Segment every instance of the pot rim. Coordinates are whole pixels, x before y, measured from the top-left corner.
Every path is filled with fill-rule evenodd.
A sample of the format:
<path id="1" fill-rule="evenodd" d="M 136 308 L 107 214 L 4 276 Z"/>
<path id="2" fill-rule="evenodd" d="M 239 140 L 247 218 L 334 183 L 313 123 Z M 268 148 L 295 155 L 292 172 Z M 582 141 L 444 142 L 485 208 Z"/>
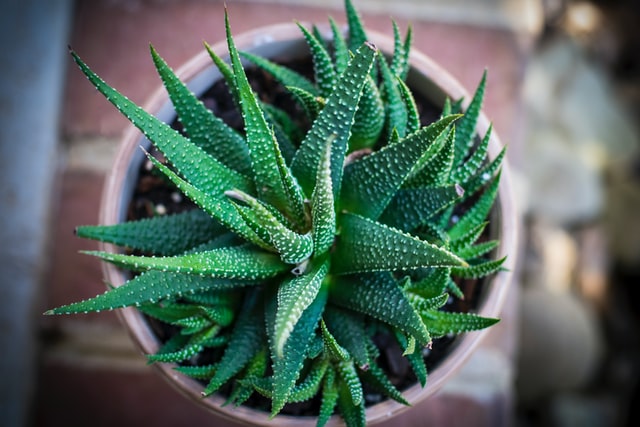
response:
<path id="1" fill-rule="evenodd" d="M 505 266 L 507 270 L 497 273 L 488 284 L 478 314 L 490 317 L 498 317 L 504 304 L 515 269 L 518 241 L 518 215 L 514 200 L 508 161 L 503 160 L 501 180 L 498 191 L 498 219 L 500 242 L 497 250 L 500 255 L 509 254 Z M 137 169 L 143 156 L 139 147 L 143 137 L 133 125 L 129 124 L 122 138 L 114 165 L 107 177 L 103 191 L 100 214 L 100 224 L 114 224 L 120 221 L 124 197 L 123 192 L 128 177 L 137 175 Z M 153 365 L 169 383 L 182 393 L 218 415 L 228 419 L 254 425 L 274 425 L 267 413 L 242 406 L 229 408 L 220 406 L 225 402 L 223 398 L 215 395 L 204 399 L 200 396 L 202 385 L 195 380 L 182 375 L 173 370 L 173 364 L 157 363 Z M 403 391 L 403 396 L 414 405 L 437 392 L 451 376 L 459 370 L 490 329 L 460 335 L 445 359 L 430 373 L 425 387 L 416 384 Z M 430 84 L 428 91 L 438 91 L 429 95 L 421 92 L 433 101 L 443 101 L 446 94 L 452 99 L 465 98 L 465 108 L 470 98 L 469 94 L 455 78 L 429 57 L 413 48 L 410 55 L 411 72 L 408 79 L 423 79 L 422 83 Z M 234 36 L 235 44 L 244 50 L 258 50 L 276 43 L 304 43 L 300 30 L 295 23 L 284 23 L 262 27 Z M 159 343 L 139 311 L 131 306 L 117 311 L 127 330 L 144 354 L 154 353 L 159 347 Z M 411 408 L 389 399 L 366 409 L 367 425 L 383 421 Z M 188 82 L 207 69 L 215 69 L 207 52 L 202 51 L 184 64 L 175 72 L 183 81 Z M 142 106 L 145 111 L 155 112 L 172 107 L 161 83 Z M 121 286 L 126 280 L 121 271 L 111 264 L 102 262 L 103 272 L 108 282 L 114 286 Z M 384 52 L 393 52 L 393 40 L 386 35 L 367 29 L 369 39 Z M 278 425 L 287 426 L 300 425 L 303 420 L 309 425 L 315 425 L 315 418 L 278 415 Z M 495 158 L 503 147 L 494 130 L 489 143 L 489 158 Z M 481 111 L 476 128 L 479 134 L 484 135 L 491 123 Z M 213 45 L 212 49 L 223 58 L 228 55 L 227 43 L 223 40 Z M 117 252 L 117 246 L 101 242 L 101 250 Z M 343 422 L 335 414 L 327 425 L 338 425 Z M 321 30 L 327 31 L 326 27 L 320 26 Z"/>

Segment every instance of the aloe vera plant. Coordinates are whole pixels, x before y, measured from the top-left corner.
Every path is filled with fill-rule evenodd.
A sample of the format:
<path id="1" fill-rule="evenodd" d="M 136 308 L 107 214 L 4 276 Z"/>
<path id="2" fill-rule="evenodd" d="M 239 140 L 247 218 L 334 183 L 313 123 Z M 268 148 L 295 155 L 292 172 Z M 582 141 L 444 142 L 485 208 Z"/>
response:
<path id="1" fill-rule="evenodd" d="M 463 115 L 459 102 L 444 104 L 441 118 L 432 123 L 421 124 L 413 93 L 404 82 L 409 68 L 410 30 L 403 40 L 394 22 L 395 49 L 389 60 L 367 41 L 366 30 L 349 0 L 345 1 L 350 37 L 345 38 L 332 20 L 332 37 L 325 40 L 317 28 L 300 28 L 310 48 L 314 69 L 314 80 L 258 56 L 238 52 L 225 14 L 229 59 L 225 61 L 206 45 L 245 121 L 242 133 L 230 128 L 191 93 L 152 47 L 151 55 L 183 127 L 182 133 L 153 117 L 104 82 L 72 51 L 72 56 L 90 82 L 144 134 L 165 157 L 165 163 L 146 153 L 159 174 L 196 204 L 195 210 L 112 225 L 78 227 L 77 235 L 136 250 L 117 253 L 86 252 L 135 273 L 128 282 L 94 298 L 50 310 L 46 314 L 72 314 L 134 306 L 151 318 L 170 325 L 176 332 L 148 361 L 176 364 L 176 371 L 203 381 L 203 396 L 227 389 L 229 402 L 239 406 L 256 393 L 270 399 L 272 417 L 288 404 L 318 397 L 317 424 L 322 427 L 337 410 L 349 426 L 365 425 L 365 389 L 407 404 L 379 361 L 381 335 L 391 337 L 402 348 L 419 382 L 424 386 L 428 377 L 422 349 L 432 347 L 435 338 L 486 328 L 499 320 L 451 310 L 450 295 L 462 297 L 458 279 L 486 277 L 501 269 L 505 258 L 489 258 L 499 242 L 484 239 L 488 216 L 496 198 L 503 152 L 490 162 L 486 157 L 490 134 L 476 135 L 475 129 L 484 93 L 485 76 Z M 242 64 L 242 55 L 286 86 L 311 122 L 309 129 L 300 129 L 273 105 L 265 105 L 253 91 Z"/>

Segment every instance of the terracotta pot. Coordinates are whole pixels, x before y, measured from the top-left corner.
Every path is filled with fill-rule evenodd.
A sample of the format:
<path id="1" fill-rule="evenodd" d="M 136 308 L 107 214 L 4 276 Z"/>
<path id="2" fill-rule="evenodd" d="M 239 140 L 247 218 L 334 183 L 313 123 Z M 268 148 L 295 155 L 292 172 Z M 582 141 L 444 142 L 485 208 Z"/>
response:
<path id="1" fill-rule="evenodd" d="M 124 135 L 113 169 L 108 178 L 103 194 L 100 219 L 102 224 L 123 223 L 136 181 L 139 168 L 144 159 L 140 145 L 148 147 L 149 143 L 131 124 Z M 155 368 L 177 389 L 199 404 L 225 418 L 252 425 L 287 426 L 315 425 L 315 419 L 279 415 L 276 421 L 269 420 L 268 414 L 245 407 L 221 407 L 224 399 L 215 395 L 205 399 L 201 398 L 202 384 L 175 372 L 172 364 L 153 364 Z M 269 58 L 303 57 L 308 55 L 308 48 L 295 24 L 280 24 L 233 36 L 239 49 L 256 53 Z M 471 99 L 467 91 L 449 74 L 427 56 L 413 50 L 408 83 L 414 92 L 418 92 L 437 105 L 442 105 L 446 97 Z M 455 340 L 447 358 L 429 373 L 426 388 L 416 384 L 402 393 L 413 406 L 435 393 L 461 366 L 477 346 L 488 330 L 464 334 Z M 492 230 L 500 240 L 499 254 L 510 254 L 506 267 L 513 271 L 517 243 L 517 217 L 513 202 L 508 165 L 503 164 L 498 200 L 492 218 Z M 200 95 L 221 77 L 207 53 L 203 51 L 180 68 L 177 73 L 193 92 Z M 131 335 L 145 354 L 155 353 L 161 345 L 141 313 L 132 307 L 118 311 Z M 490 317 L 499 317 L 511 280 L 511 272 L 499 272 L 484 288 L 478 313 Z M 163 87 L 159 87 L 143 106 L 145 110 L 153 113 L 165 122 L 172 122 L 175 114 Z M 367 409 L 367 424 L 374 424 L 410 408 L 388 399 Z M 107 281 L 116 287 L 127 281 L 122 271 L 105 262 L 103 268 Z M 384 52 L 393 52 L 393 41 L 386 36 L 369 31 L 370 40 Z M 494 131 L 489 146 L 489 158 L 494 158 L 503 148 Z M 488 119 L 481 113 L 477 130 L 483 136 L 490 125 Z M 227 51 L 226 41 L 213 45 L 214 51 L 224 58 Z M 333 416 L 328 425 L 343 424 L 339 416 Z M 113 245 L 103 244 L 102 249 L 108 251 L 118 251 Z"/>

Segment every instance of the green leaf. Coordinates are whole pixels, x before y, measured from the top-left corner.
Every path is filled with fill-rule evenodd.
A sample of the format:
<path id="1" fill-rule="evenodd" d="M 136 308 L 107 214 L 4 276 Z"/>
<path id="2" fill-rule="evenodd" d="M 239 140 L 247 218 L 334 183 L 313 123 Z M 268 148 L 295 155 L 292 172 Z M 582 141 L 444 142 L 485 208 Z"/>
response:
<path id="1" fill-rule="evenodd" d="M 499 186 L 500 174 L 497 174 L 474 205 L 465 212 L 452 227 L 448 230 L 448 234 L 452 240 L 458 239 L 480 223 L 484 222 L 492 208 L 497 195 Z"/>
<path id="2" fill-rule="evenodd" d="M 354 365 L 352 361 L 340 361 L 336 364 L 339 375 L 347 386 L 351 397 L 352 403 L 354 406 L 358 406 L 364 401 L 364 395 L 361 383 Z"/>
<path id="3" fill-rule="evenodd" d="M 253 386 L 249 384 L 244 383 L 252 381 L 249 379 L 263 377 L 266 371 L 268 360 L 268 353 L 266 347 L 263 346 L 252 358 L 243 372 L 236 382 L 229 398 L 223 405 L 224 406 L 230 403 L 237 407 L 247 401 L 252 395 L 254 390 Z"/>
<path id="4" fill-rule="evenodd" d="M 307 78 L 293 70 L 285 66 L 278 64 L 260 56 L 246 52 L 239 52 L 240 55 L 251 62 L 255 65 L 272 75 L 278 82 L 284 86 L 294 86 L 314 95 L 315 96 L 319 95 L 318 90 L 314 84 Z"/>
<path id="5" fill-rule="evenodd" d="M 485 221 L 478 224 L 459 237 L 450 241 L 450 247 L 453 252 L 457 252 L 462 251 L 470 247 L 480 238 L 489 222 Z"/>
<path id="6" fill-rule="evenodd" d="M 376 48 L 369 44 L 365 44 L 359 49 L 346 70 L 342 75 L 336 88 L 328 98 L 324 107 L 308 132 L 293 160 L 291 170 L 306 194 L 310 194 L 315 184 L 316 170 L 320 162 L 327 138 L 335 133 L 336 139 L 333 144 L 331 160 L 332 170 L 332 184 L 335 197 L 339 194 L 342 177 L 343 163 L 350 131 L 357 104 L 360 98 L 363 86 L 374 59 Z"/>
<path id="7" fill-rule="evenodd" d="M 375 274 L 365 274 L 354 276 L 346 276 L 336 277 L 331 289 L 331 301 L 339 306 L 362 313 L 366 314 L 397 328 L 415 337 L 421 344 L 426 345 L 431 340 L 428 332 L 410 302 L 391 275 L 387 273 L 377 273 Z"/>
<path id="8" fill-rule="evenodd" d="M 315 95 L 301 88 L 293 86 L 286 86 L 287 89 L 299 103 L 303 108 L 310 121 L 313 122 L 316 118 L 323 107 L 324 101 L 321 102 L 319 98 Z"/>
<path id="9" fill-rule="evenodd" d="M 497 323 L 500 319 L 482 317 L 472 313 L 466 313 L 448 312 L 432 310 L 428 310 L 420 313 L 428 329 L 434 337 L 439 337 L 451 334 L 458 334 L 483 329 Z"/>
<path id="10" fill-rule="evenodd" d="M 326 142 L 326 147 L 317 169 L 316 181 L 312 197 L 312 231 L 315 255 L 321 255 L 327 252 L 332 246 L 334 241 L 336 228 L 336 217 L 331 177 L 331 152 L 332 144 L 335 139 L 335 135 L 331 135 Z"/>
<path id="11" fill-rule="evenodd" d="M 263 318 L 263 311 L 261 305 L 256 303 L 255 293 L 254 296 L 249 298 L 244 306 L 238 314 L 238 319 L 234 325 L 230 340 L 224 351 L 223 355 L 212 378 L 203 392 L 205 396 L 212 394 L 247 365 L 260 349 L 263 341 L 264 332 L 262 320 Z"/>
<path id="12" fill-rule="evenodd" d="M 305 198 L 302 190 L 288 168 L 282 155 L 280 155 L 279 147 L 273 147 L 276 154 L 277 162 L 276 166 L 285 192 L 286 206 L 285 214 L 290 220 L 296 230 L 301 231 L 308 229 L 308 216 L 304 200 Z"/>
<path id="13" fill-rule="evenodd" d="M 341 30 L 333 19 L 330 16 L 329 20 L 333 37 L 334 57 L 334 61 L 336 69 L 337 74 L 340 75 L 346 70 L 350 57 L 349 49 L 348 49 L 346 41 Z"/>
<path id="14" fill-rule="evenodd" d="M 402 41 L 399 28 L 396 22 L 392 20 L 394 36 L 394 51 L 390 68 L 393 74 L 401 80 L 406 79 L 410 64 L 409 63 L 409 56 L 412 37 L 412 30 L 410 26 L 408 27 L 406 36 L 404 42 Z"/>
<path id="15" fill-rule="evenodd" d="M 441 115 L 441 118 L 452 114 L 453 112 L 452 110 L 451 99 L 447 96 L 444 103 Z"/>
<path id="16" fill-rule="evenodd" d="M 305 234 L 299 234 L 291 230 L 279 221 L 270 210 L 256 199 L 249 195 L 238 190 L 226 191 L 226 195 L 234 199 L 239 200 L 247 204 L 251 211 L 255 216 L 254 218 L 257 225 L 268 234 L 270 242 L 279 254 L 282 261 L 288 264 L 298 264 L 309 258 L 313 251 L 313 242 L 312 237 L 309 233 Z M 258 236 L 265 233 L 258 232 Z"/>
<path id="17" fill-rule="evenodd" d="M 225 327 L 230 325 L 235 319 L 236 314 L 238 310 L 237 303 L 232 305 L 223 305 L 212 307 L 203 307 L 203 310 L 205 313 L 206 318 L 210 321 L 217 324 Z"/>
<path id="18" fill-rule="evenodd" d="M 210 195 L 219 195 L 230 186 L 240 188 L 251 193 L 254 185 L 242 175 L 228 168 L 176 131 L 139 107 L 108 85 L 101 79 L 80 59 L 78 55 L 72 52 L 72 56 L 82 71 L 96 88 L 151 141 L 193 186 Z M 206 174 L 201 173 L 206 170 Z"/>
<path id="19" fill-rule="evenodd" d="M 273 398 L 273 377 L 250 377 L 237 381 L 243 386 L 250 386 L 261 395 L 270 400 L 274 399 Z"/>
<path id="20" fill-rule="evenodd" d="M 347 427 L 365 427 L 366 421 L 364 403 L 364 398 L 358 406 L 354 405 L 349 386 L 344 380 L 337 379 L 337 384 L 338 394 L 337 405 L 341 415 L 346 424 Z"/>
<path id="21" fill-rule="evenodd" d="M 150 46 L 151 54 L 157 70 L 166 88 L 179 119 L 192 142 L 202 148 L 226 166 L 246 175 L 251 175 L 251 165 L 247 146 L 242 136 L 213 114 L 180 80 L 152 46 Z"/>
<path id="22" fill-rule="evenodd" d="M 439 214 L 434 218 L 434 222 L 430 221 L 422 225 L 415 230 L 414 230 L 413 234 L 420 239 L 425 240 L 437 246 L 442 246 L 450 250 L 449 245 L 450 239 L 445 230 L 449 223 L 449 217 L 451 217 L 455 205 L 452 205 Z"/>
<path id="23" fill-rule="evenodd" d="M 491 240 L 474 245 L 458 251 L 454 251 L 459 257 L 466 259 L 478 258 L 488 253 L 494 249 L 499 245 L 499 240 Z"/>
<path id="24" fill-rule="evenodd" d="M 407 112 L 407 125 L 406 134 L 410 135 L 420 129 L 421 125 L 420 118 L 416 102 L 411 91 L 407 85 L 398 77 L 396 80 L 405 105 L 405 108 Z"/>
<path id="25" fill-rule="evenodd" d="M 287 402 L 292 403 L 302 402 L 311 399 L 318 393 L 325 373 L 328 367 L 328 362 L 317 359 L 312 364 L 312 366 L 303 381 L 297 384 L 292 391 Z"/>
<path id="26" fill-rule="evenodd" d="M 351 51 L 354 51 L 364 43 L 368 41 L 368 37 L 365 30 L 362 20 L 357 11 L 350 0 L 345 0 L 345 9 L 349 30 L 349 47 Z"/>
<path id="27" fill-rule="evenodd" d="M 415 375 L 422 387 L 426 386 L 427 377 L 428 375 L 422 351 L 415 351 L 406 355 L 406 356 L 410 364 Z M 400 333 L 396 333 L 396 337 L 399 343 L 403 348 L 407 348 L 408 344 L 407 338 L 404 334 Z"/>
<path id="28" fill-rule="evenodd" d="M 264 245 L 259 245 L 270 252 L 277 252 L 271 240 L 271 236 L 260 220 L 260 218 L 256 211 L 245 205 L 241 205 L 232 201 L 232 205 L 243 220 L 248 229 L 252 231 L 257 237 L 259 242 L 264 242 Z M 231 191 L 230 194 L 236 194 Z"/>
<path id="29" fill-rule="evenodd" d="M 241 237 L 263 248 L 268 248 L 269 246 L 247 226 L 245 222 L 228 200 L 214 197 L 190 184 L 149 154 L 146 155 L 156 168 L 157 168 L 176 185 L 179 190 L 193 201 L 197 205 L 228 229 L 233 231 Z"/>
<path id="30" fill-rule="evenodd" d="M 217 326 L 213 326 L 195 335 L 190 336 L 186 344 L 179 350 L 171 352 L 167 351 L 168 349 L 163 347 L 160 352 L 153 355 L 148 355 L 147 358 L 150 363 L 158 362 L 167 363 L 178 363 L 190 359 L 201 352 L 202 352 L 207 342 L 216 337 L 221 328 Z"/>
<path id="31" fill-rule="evenodd" d="M 194 318 L 200 316 L 203 312 L 201 308 L 194 305 L 180 304 L 168 302 L 163 302 L 163 305 L 152 303 L 139 305 L 139 310 L 148 315 L 169 324 L 174 324 L 179 321 L 186 318 Z"/>
<path id="32" fill-rule="evenodd" d="M 483 187 L 489 182 L 499 169 L 506 153 L 506 148 L 503 148 L 496 158 L 486 165 L 481 168 L 477 173 L 465 182 L 460 183 L 465 190 L 465 199 L 470 197 Z"/>
<path id="33" fill-rule="evenodd" d="M 378 140 L 381 134 L 385 124 L 385 107 L 378 89 L 373 79 L 368 76 L 360 99 L 351 131 L 352 133 L 348 144 L 350 152 L 361 149 L 373 147 Z"/>
<path id="34" fill-rule="evenodd" d="M 268 125 L 272 127 L 274 136 L 273 143 L 276 146 L 279 153 L 278 155 L 284 159 L 284 164 L 289 164 L 292 160 L 297 148 L 296 148 L 303 136 L 302 132 L 299 128 L 292 120 L 287 113 L 271 104 L 263 102 L 259 102 Z"/>
<path id="35" fill-rule="evenodd" d="M 200 291 L 196 293 L 185 295 L 182 298 L 189 302 L 203 306 L 213 306 L 230 305 L 235 303 L 238 296 L 233 292 L 229 292 L 213 290 L 207 290 L 203 291 Z"/>
<path id="36" fill-rule="evenodd" d="M 412 354 L 415 353 L 416 341 L 414 337 L 410 335 L 406 345 L 407 346 L 404 346 L 403 356 L 407 356 Z"/>
<path id="37" fill-rule="evenodd" d="M 322 286 L 316 298 L 302 314 L 295 326 L 284 346 L 282 353 L 285 357 L 277 357 L 276 341 L 271 338 L 270 343 L 273 367 L 273 387 L 272 416 L 276 415 L 284 406 L 300 374 L 308 347 L 314 336 L 314 332 L 322 314 L 327 298 L 327 291 L 326 286 Z M 274 337 L 275 325 L 275 309 L 266 310 L 267 326 L 270 336 Z"/>
<path id="38" fill-rule="evenodd" d="M 403 61 L 405 64 L 405 68 L 399 76 L 403 81 L 406 80 L 410 67 L 410 63 L 409 59 L 413 35 L 412 25 L 408 25 L 405 37 L 404 46 L 405 60 Z"/>
<path id="39" fill-rule="evenodd" d="M 167 215 L 112 225 L 100 226 L 81 226 L 76 229 L 76 233 L 79 237 L 92 239 L 162 255 L 175 255 L 209 241 L 214 237 L 222 233 L 226 230 L 208 215 L 200 210 L 194 209 L 189 211 L 172 215 Z"/>
<path id="40" fill-rule="evenodd" d="M 311 33 L 299 23 L 297 23 L 310 49 L 314 70 L 315 81 L 320 91 L 320 95 L 324 97 L 328 97 L 332 91 L 337 78 L 335 70 L 329 54 L 320 41 Z"/>
<path id="41" fill-rule="evenodd" d="M 415 294 L 409 294 L 407 296 L 415 310 L 419 312 L 426 310 L 434 310 L 438 309 L 442 307 L 447 303 L 449 299 L 449 295 L 447 293 L 443 293 L 437 296 L 429 298 L 424 298 Z"/>
<path id="42" fill-rule="evenodd" d="M 463 194 L 462 187 L 456 185 L 444 187 L 433 187 L 409 189 L 401 189 L 390 202 L 386 209 L 380 217 L 379 222 L 394 228 L 409 232 L 421 225 L 425 223 L 435 215 L 439 213 L 459 200 Z"/>
<path id="43" fill-rule="evenodd" d="M 233 101 L 238 110 L 241 110 L 240 103 L 240 96 L 238 87 L 236 83 L 235 76 L 232 68 L 230 64 L 226 62 L 215 53 L 207 42 L 204 42 L 205 49 L 206 49 L 214 63 L 222 75 L 224 80 L 227 85 Z"/>
<path id="44" fill-rule="evenodd" d="M 164 343 L 162 345 L 156 353 L 157 355 L 162 354 L 166 354 L 173 353 L 183 348 L 189 341 L 190 337 L 185 336 L 180 334 L 176 334 L 170 338 Z"/>
<path id="45" fill-rule="evenodd" d="M 437 297 L 443 294 L 447 288 L 451 272 L 449 268 L 434 268 L 428 270 L 419 280 L 411 280 L 404 289 L 407 292 L 421 296 L 422 298 L 429 299 Z"/>
<path id="46" fill-rule="evenodd" d="M 203 348 L 217 348 L 225 346 L 228 342 L 228 335 L 219 335 L 213 336 L 208 338 L 204 340 L 202 344 Z M 218 329 L 216 330 L 220 330 L 223 328 L 219 325 L 212 325 L 212 327 Z M 200 333 L 205 331 L 201 331 Z"/>
<path id="47" fill-rule="evenodd" d="M 481 80 L 463 118 L 458 122 L 455 143 L 454 166 L 457 167 L 464 160 L 474 143 L 475 130 L 482 105 L 486 84 L 487 73 L 485 69 Z"/>
<path id="48" fill-rule="evenodd" d="M 402 394 L 392 383 L 381 368 L 373 362 L 366 371 L 361 371 L 360 375 L 369 387 L 370 386 L 375 390 L 392 399 L 402 404 L 410 406 L 410 404 L 402 395 Z"/>
<path id="49" fill-rule="evenodd" d="M 449 178 L 451 173 L 453 162 L 455 129 L 451 129 L 447 136 L 443 136 L 445 140 L 439 151 L 429 159 L 426 163 L 407 183 L 410 188 L 423 187 L 431 187 L 444 186 L 452 182 Z"/>
<path id="50" fill-rule="evenodd" d="M 328 42 L 325 39 L 322 33 L 316 24 L 312 25 L 312 32 L 314 36 L 321 44 L 327 51 L 329 48 Z"/>
<path id="51" fill-rule="evenodd" d="M 94 312 L 109 310 L 131 306 L 139 306 L 146 303 L 153 303 L 163 299 L 169 299 L 204 290 L 227 289 L 242 287 L 254 284 L 250 281 L 241 281 L 198 276 L 176 273 L 164 273 L 160 271 L 149 271 L 133 278 L 121 286 L 111 289 L 105 293 L 90 299 L 63 306 L 46 312 L 45 314 L 68 314 Z"/>
<path id="52" fill-rule="evenodd" d="M 383 54 L 379 51 L 378 56 L 378 62 L 381 73 L 383 86 L 382 90 L 383 96 L 386 102 L 387 131 L 390 133 L 395 128 L 402 139 L 406 135 L 408 118 L 408 113 L 405 107 L 401 93 L 398 87 L 398 81 L 390 69 Z"/>
<path id="53" fill-rule="evenodd" d="M 316 266 L 309 272 L 305 274 L 285 280 L 278 288 L 277 297 L 278 304 L 275 321 L 273 339 L 275 351 L 278 358 L 283 358 L 285 345 L 303 313 L 313 302 L 318 296 L 322 282 L 328 271 L 328 263 L 325 262 Z"/>
<path id="54" fill-rule="evenodd" d="M 336 339 L 327 328 L 325 322 L 321 319 L 321 329 L 324 345 L 324 347 L 330 356 L 331 357 L 336 360 L 346 361 L 351 357 L 348 351 L 340 345 Z"/>
<path id="55" fill-rule="evenodd" d="M 344 171 L 343 184 L 340 208 L 373 219 L 377 219 L 424 155 L 429 153 L 431 147 L 439 136 L 457 117 L 449 116 L 411 135 L 397 143 L 385 147 L 346 166 Z"/>
<path id="56" fill-rule="evenodd" d="M 364 320 L 359 313 L 348 310 L 344 310 L 332 304 L 325 311 L 323 318 L 329 332 L 335 337 L 338 344 L 347 350 L 347 351 L 362 370 L 370 363 L 369 357 L 363 344 L 368 340 L 365 330 Z"/>
<path id="57" fill-rule="evenodd" d="M 393 271 L 426 267 L 465 266 L 466 262 L 447 250 L 421 240 L 415 237 L 366 218 L 351 214 L 341 214 L 339 222 L 340 226 L 338 243 L 332 257 L 332 272 L 338 274 L 381 271 Z"/>
<path id="58" fill-rule="evenodd" d="M 396 128 L 392 129 L 390 136 L 389 136 L 387 145 L 392 145 L 397 143 L 400 142 L 401 138 Z"/>
<path id="59" fill-rule="evenodd" d="M 462 104 L 464 100 L 462 97 L 451 104 L 451 109 L 452 113 L 462 113 Z"/>
<path id="60" fill-rule="evenodd" d="M 192 335 L 199 332 L 203 331 L 205 328 L 210 327 L 216 323 L 212 322 L 208 319 L 200 317 L 191 317 L 176 321 L 173 325 L 181 327 L 180 333 L 186 335 Z"/>
<path id="61" fill-rule="evenodd" d="M 228 16 L 225 11 L 225 24 L 229 51 L 233 70 L 238 88 L 245 127 L 246 138 L 253 170 L 256 189 L 260 199 L 287 213 L 291 208 L 288 203 L 285 185 L 280 176 L 279 169 L 272 167 L 277 164 L 279 154 L 274 143 L 275 137 L 266 120 L 254 93 L 248 81 L 237 50 L 233 41 Z"/>
<path id="62" fill-rule="evenodd" d="M 314 359 L 318 358 L 324 349 L 324 343 L 322 338 L 320 334 L 315 334 L 309 345 L 307 349 L 307 359 Z"/>
<path id="63" fill-rule="evenodd" d="M 190 359 L 202 351 L 204 347 L 199 343 L 190 343 L 183 348 L 174 352 L 168 353 L 159 353 L 152 355 L 147 356 L 149 363 L 159 362 L 164 363 L 178 363 Z"/>
<path id="64" fill-rule="evenodd" d="M 150 257 L 116 254 L 97 251 L 89 251 L 83 252 L 120 266 L 130 268 L 137 271 L 151 270 L 209 276 L 217 278 L 230 279 L 256 280 L 270 278 L 286 271 L 289 267 L 280 261 L 276 255 L 249 247 L 234 247 L 217 249 L 200 253 L 170 257 Z"/>
<path id="65" fill-rule="evenodd" d="M 454 280 L 449 277 L 448 280 L 447 284 L 447 288 L 448 292 L 452 294 L 457 298 L 464 300 L 465 298 L 464 294 L 460 288 Z"/>
<path id="66" fill-rule="evenodd" d="M 502 258 L 497 260 L 481 262 L 470 266 L 465 268 L 452 268 L 452 274 L 458 277 L 469 279 L 474 279 L 487 276 L 496 272 L 502 269 L 502 266 L 506 259 L 506 256 Z"/>
<path id="67" fill-rule="evenodd" d="M 211 378 L 215 373 L 216 369 L 216 365 L 207 365 L 203 366 L 177 366 L 173 368 L 176 371 L 191 378 L 207 380 Z"/>
<path id="68" fill-rule="evenodd" d="M 468 160 L 464 161 L 457 169 L 452 172 L 451 177 L 452 181 L 457 182 L 465 182 L 471 178 L 478 170 L 486 159 L 488 147 L 492 132 L 492 126 L 490 126 L 481 142 Z"/>
<path id="69" fill-rule="evenodd" d="M 192 253 L 199 252 L 226 247 L 239 246 L 245 243 L 240 236 L 234 233 L 230 232 L 226 232 L 221 234 L 207 242 L 203 244 L 196 246 L 188 251 Z"/>
<path id="70" fill-rule="evenodd" d="M 333 368 L 329 367 L 326 372 L 323 383 L 321 404 L 317 421 L 317 427 L 322 427 L 327 423 L 334 411 L 338 397 L 338 392 L 335 380 L 336 374 Z"/>

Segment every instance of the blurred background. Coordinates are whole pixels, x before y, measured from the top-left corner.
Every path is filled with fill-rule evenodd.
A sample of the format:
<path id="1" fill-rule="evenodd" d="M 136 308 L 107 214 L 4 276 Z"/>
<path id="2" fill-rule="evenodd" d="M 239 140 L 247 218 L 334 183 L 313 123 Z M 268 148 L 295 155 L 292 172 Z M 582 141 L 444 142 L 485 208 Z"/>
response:
<path id="1" fill-rule="evenodd" d="M 415 28 L 415 46 L 444 66 L 471 91 L 485 67 L 490 71 L 485 110 L 509 150 L 509 159 L 522 219 L 521 247 L 514 286 L 505 317 L 508 321 L 433 404 L 408 411 L 423 415 L 402 418 L 398 425 L 464 426 L 638 426 L 640 397 L 640 1 L 629 0 L 353 0 L 369 27 L 389 33 L 391 15 L 405 28 L 410 21 Z M 112 313 L 72 318 L 42 318 L 43 310 L 103 291 L 99 264 L 76 253 L 92 246 L 72 236 L 75 225 L 96 222 L 101 188 L 126 122 L 82 78 L 65 52 L 69 43 L 107 80 L 139 104 L 159 85 L 147 52 L 151 41 L 174 68 L 201 50 L 201 41 L 221 41 L 223 1 L 189 0 L 11 0 L 0 2 L 0 350 L 0 426 L 173 425 L 212 423 L 210 415 L 180 397 L 151 372 Z M 227 0 L 235 33 L 266 24 L 297 19 L 325 23 L 328 12 L 343 23 L 342 0 Z"/>

